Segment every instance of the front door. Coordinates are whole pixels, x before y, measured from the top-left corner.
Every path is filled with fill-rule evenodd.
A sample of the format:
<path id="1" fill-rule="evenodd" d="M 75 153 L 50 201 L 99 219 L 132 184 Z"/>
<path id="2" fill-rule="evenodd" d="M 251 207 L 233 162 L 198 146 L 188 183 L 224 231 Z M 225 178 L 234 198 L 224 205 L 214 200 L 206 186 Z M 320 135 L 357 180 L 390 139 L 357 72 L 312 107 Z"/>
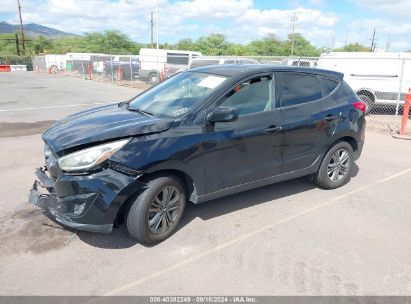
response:
<path id="1" fill-rule="evenodd" d="M 217 122 L 206 131 L 204 144 L 206 188 L 209 193 L 253 182 L 279 174 L 281 169 L 283 136 L 280 130 L 282 123 L 281 109 L 277 109 L 277 103 L 274 74 L 267 74 L 249 78 L 234 86 L 232 90 L 217 102 L 213 107 L 234 107 L 239 115 L 238 120 L 233 122 Z"/>

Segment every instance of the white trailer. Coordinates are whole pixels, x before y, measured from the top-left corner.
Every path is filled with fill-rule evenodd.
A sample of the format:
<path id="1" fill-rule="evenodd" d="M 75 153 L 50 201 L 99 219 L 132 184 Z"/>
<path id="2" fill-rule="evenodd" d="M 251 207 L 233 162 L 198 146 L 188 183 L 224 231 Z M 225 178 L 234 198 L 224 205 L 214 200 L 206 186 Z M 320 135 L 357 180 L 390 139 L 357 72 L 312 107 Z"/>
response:
<path id="1" fill-rule="evenodd" d="M 369 109 L 382 105 L 387 105 L 403 104 L 405 99 L 405 94 L 411 86 L 411 53 L 377 52 L 333 52 L 321 54 L 318 64 L 319 68 L 338 71 L 343 73 L 345 81 L 354 89 L 359 97 L 367 103 Z"/>
<path id="2" fill-rule="evenodd" d="M 58 55 L 52 54 L 50 55 L 45 55 L 44 58 L 45 62 L 45 66 L 46 70 L 50 68 L 53 69 L 60 70 L 64 70 L 66 67 L 66 55 Z"/>

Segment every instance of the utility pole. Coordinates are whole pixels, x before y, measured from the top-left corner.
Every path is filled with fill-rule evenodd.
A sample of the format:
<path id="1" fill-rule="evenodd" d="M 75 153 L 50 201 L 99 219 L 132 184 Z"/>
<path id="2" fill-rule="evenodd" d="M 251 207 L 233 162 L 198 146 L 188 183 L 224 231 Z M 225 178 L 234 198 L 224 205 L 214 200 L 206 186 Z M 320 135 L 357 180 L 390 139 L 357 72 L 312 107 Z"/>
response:
<path id="1" fill-rule="evenodd" d="M 157 7 L 157 11 L 156 26 L 156 48 L 159 49 L 159 14 L 158 5 Z"/>
<path id="2" fill-rule="evenodd" d="M 294 38 L 295 34 L 295 22 L 298 21 L 298 18 L 295 13 L 291 18 L 292 26 L 292 40 L 291 51 L 291 55 L 292 57 L 294 52 L 295 36 Z"/>
<path id="3" fill-rule="evenodd" d="M 391 34 L 390 36 L 389 34 L 388 39 L 386 43 L 386 51 L 389 51 L 391 44 Z"/>
<path id="4" fill-rule="evenodd" d="M 20 54 L 19 43 L 18 35 L 16 32 L 15 37 L 16 49 L 16 53 L 19 57 Z"/>
<path id="5" fill-rule="evenodd" d="M 344 47 L 348 46 L 347 45 L 348 35 L 348 30 L 346 33 Z"/>
<path id="6" fill-rule="evenodd" d="M 25 55 L 26 51 L 25 46 L 24 31 L 22 18 L 21 13 L 21 9 L 20 0 L 17 0 L 19 15 L 20 23 L 20 27 L 22 43 L 23 52 Z"/>
<path id="7" fill-rule="evenodd" d="M 376 32 L 376 28 L 374 28 L 372 39 L 371 44 L 370 51 L 373 52 L 374 52 L 376 46 L 375 43 L 375 39 L 376 41 L 375 36 Z"/>
<path id="8" fill-rule="evenodd" d="M 154 48 L 154 13 L 155 12 L 151 11 L 151 24 L 150 22 L 151 26 L 151 48 Z"/>

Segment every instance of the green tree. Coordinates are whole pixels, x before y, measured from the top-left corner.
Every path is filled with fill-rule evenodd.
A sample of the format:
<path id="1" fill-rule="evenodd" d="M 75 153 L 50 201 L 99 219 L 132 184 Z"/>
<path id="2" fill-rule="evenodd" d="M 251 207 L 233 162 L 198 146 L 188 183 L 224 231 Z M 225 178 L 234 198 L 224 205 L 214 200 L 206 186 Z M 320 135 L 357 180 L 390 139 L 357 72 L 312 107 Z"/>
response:
<path id="1" fill-rule="evenodd" d="M 180 40 L 175 44 L 173 45 L 173 49 L 184 50 L 196 51 L 198 50 L 198 46 L 196 44 L 192 39 L 188 38 L 185 38 Z"/>
<path id="2" fill-rule="evenodd" d="M 212 34 L 210 35 L 205 37 L 201 37 L 196 41 L 198 51 L 202 52 L 202 54 L 207 55 L 229 55 L 228 52 L 230 45 L 231 44 L 227 41 L 225 36 L 221 34 Z"/>
<path id="3" fill-rule="evenodd" d="M 34 54 L 39 54 L 52 53 L 55 51 L 53 43 L 53 41 L 43 36 L 40 36 L 35 39 L 33 39 L 29 45 L 29 48 L 31 52 L 34 52 Z"/>
<path id="4" fill-rule="evenodd" d="M 365 46 L 358 43 L 352 43 L 354 44 L 349 44 L 341 48 L 335 49 L 332 51 L 339 52 L 369 52 L 370 50 L 369 48 Z"/>
<path id="5" fill-rule="evenodd" d="M 299 56 L 316 57 L 320 55 L 321 54 L 320 50 L 315 47 L 316 46 L 311 45 L 311 43 L 300 34 L 296 33 L 295 35 L 294 33 L 294 54 L 293 55 Z M 288 34 L 288 39 L 285 43 L 287 47 L 287 55 L 291 55 L 292 36 L 293 36 L 292 34 Z"/>
<path id="6" fill-rule="evenodd" d="M 247 51 L 248 49 L 247 55 L 251 55 L 272 56 L 283 56 L 288 55 L 287 47 L 283 41 L 277 39 L 275 35 L 271 34 L 264 38 L 259 40 L 255 40 L 251 42 L 247 45 Z"/>
<path id="7" fill-rule="evenodd" d="M 14 34 L 0 34 L 0 54 L 1 56 L 16 55 L 17 51 L 16 49 L 15 36 Z M 21 49 L 21 43 L 20 45 L 20 51 Z"/>

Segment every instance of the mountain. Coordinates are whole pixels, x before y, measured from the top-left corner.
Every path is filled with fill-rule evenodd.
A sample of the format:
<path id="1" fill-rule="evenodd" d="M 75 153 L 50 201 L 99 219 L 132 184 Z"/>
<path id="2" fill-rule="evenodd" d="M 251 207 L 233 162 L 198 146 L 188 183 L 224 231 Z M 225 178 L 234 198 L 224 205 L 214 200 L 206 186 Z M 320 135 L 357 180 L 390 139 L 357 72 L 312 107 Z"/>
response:
<path id="1" fill-rule="evenodd" d="M 26 36 L 31 37 L 37 37 L 41 35 L 50 38 L 56 38 L 64 36 L 76 36 L 76 35 L 69 33 L 64 32 L 59 30 L 34 23 L 24 24 L 24 32 Z M 0 33 L 16 33 L 20 31 L 20 26 L 18 25 L 10 24 L 4 21 L 0 21 Z"/>

